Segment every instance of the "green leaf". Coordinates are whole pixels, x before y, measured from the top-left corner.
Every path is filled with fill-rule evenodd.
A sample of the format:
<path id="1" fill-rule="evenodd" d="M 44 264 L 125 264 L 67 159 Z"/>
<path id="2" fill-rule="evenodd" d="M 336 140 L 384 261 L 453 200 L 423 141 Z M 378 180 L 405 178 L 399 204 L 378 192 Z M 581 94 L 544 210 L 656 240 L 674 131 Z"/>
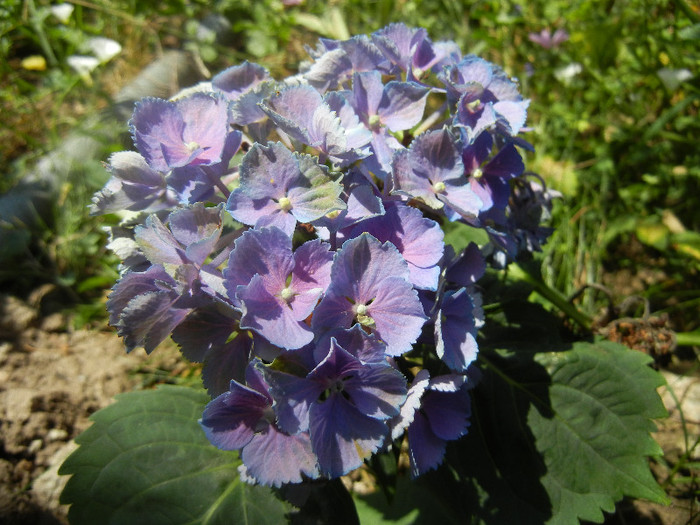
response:
<path id="1" fill-rule="evenodd" d="M 117 402 L 91 415 L 93 425 L 75 440 L 81 446 L 61 465 L 60 474 L 71 476 L 61 496 L 61 503 L 70 504 L 69 518 L 72 525 L 103 523 L 108 524 L 168 524 L 265 524 L 274 525 L 285 522 L 289 507 L 275 497 L 270 489 L 241 482 L 238 469 L 240 462 L 237 453 L 220 450 L 210 444 L 197 422 L 209 398 L 204 391 L 181 387 L 161 386 L 156 390 L 131 392 L 117 396 Z"/>
<path id="2" fill-rule="evenodd" d="M 660 455 L 662 451 L 649 434 L 656 429 L 652 419 L 666 416 L 666 412 L 656 390 L 664 382 L 662 376 L 648 366 L 651 360 L 648 356 L 611 342 L 580 343 L 563 352 L 490 352 L 481 359 L 486 362 L 483 380 L 474 391 L 472 425 L 466 438 L 448 450 L 448 456 L 464 487 L 459 504 L 465 514 L 472 516 L 472 523 L 549 523 L 559 525 L 577 525 L 580 520 L 603 522 L 603 511 L 612 512 L 616 502 L 625 496 L 665 503 L 669 500 L 649 471 L 648 456 Z"/>

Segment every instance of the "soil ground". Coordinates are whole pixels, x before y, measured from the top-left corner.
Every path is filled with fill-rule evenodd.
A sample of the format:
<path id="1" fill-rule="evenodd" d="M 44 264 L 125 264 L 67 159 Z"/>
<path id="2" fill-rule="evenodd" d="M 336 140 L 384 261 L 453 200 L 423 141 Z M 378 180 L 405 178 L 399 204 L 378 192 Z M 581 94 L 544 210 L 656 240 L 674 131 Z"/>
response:
<path id="1" fill-rule="evenodd" d="M 62 525 L 67 523 L 67 507 L 59 504 L 59 495 L 67 479 L 56 474 L 60 464 L 75 449 L 74 438 L 90 425 L 89 415 L 112 402 L 114 394 L 144 387 L 145 371 L 165 371 L 173 375 L 182 365 L 174 348 L 160 348 L 149 358 L 141 350 L 127 355 L 120 339 L 111 331 L 66 330 L 66 319 L 59 314 L 42 317 L 37 307 L 13 297 L 0 296 L 0 523 L 11 525 Z M 660 481 L 666 480 L 673 465 L 700 436 L 700 381 L 698 377 L 664 370 L 668 385 L 659 389 L 670 414 L 669 418 L 658 422 L 659 431 L 654 435 L 665 452 L 665 460 L 652 461 L 652 468 Z M 675 482 L 668 490 L 674 501 L 667 507 L 636 501 L 624 501 L 606 523 L 645 525 L 688 525 L 700 523 L 698 502 L 693 499 L 699 488 Z M 689 474 L 679 471 L 678 476 Z"/>

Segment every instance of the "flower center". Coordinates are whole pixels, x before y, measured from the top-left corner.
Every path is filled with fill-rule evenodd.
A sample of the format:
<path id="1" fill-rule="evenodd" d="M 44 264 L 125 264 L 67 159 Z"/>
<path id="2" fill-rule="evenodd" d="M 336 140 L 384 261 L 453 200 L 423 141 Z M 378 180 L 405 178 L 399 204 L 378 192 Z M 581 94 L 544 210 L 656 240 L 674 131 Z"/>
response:
<path id="1" fill-rule="evenodd" d="M 435 193 L 442 193 L 445 191 L 446 187 L 444 183 L 445 182 L 439 181 L 432 185 L 432 188 Z"/>
<path id="2" fill-rule="evenodd" d="M 192 141 L 184 144 L 187 150 L 191 153 L 195 151 L 200 148 L 200 144 L 196 142 Z"/>
<path id="3" fill-rule="evenodd" d="M 466 108 L 472 113 L 476 112 L 479 108 L 480 110 L 481 103 L 480 99 L 476 99 L 466 104 Z"/>
<path id="4" fill-rule="evenodd" d="M 368 126 L 373 129 L 375 129 L 379 127 L 380 123 L 380 119 L 379 115 L 373 114 L 375 115 L 370 115 L 368 121 Z"/>
<path id="5" fill-rule="evenodd" d="M 292 209 L 292 204 L 289 198 L 285 197 L 281 197 L 278 202 L 279 206 L 282 211 L 287 212 Z"/>
<path id="6" fill-rule="evenodd" d="M 286 302 L 288 302 L 294 297 L 294 293 L 292 289 L 289 287 L 285 287 L 280 293 L 280 297 Z"/>
<path id="7" fill-rule="evenodd" d="M 483 171 L 479 168 L 477 168 L 472 172 L 472 176 L 477 180 L 479 180 L 483 175 Z"/>
<path id="8" fill-rule="evenodd" d="M 375 322 L 369 314 L 368 316 L 368 309 L 366 304 L 358 304 L 353 307 L 353 312 L 355 313 L 355 317 L 357 321 L 361 326 L 372 329 L 375 328 Z"/>

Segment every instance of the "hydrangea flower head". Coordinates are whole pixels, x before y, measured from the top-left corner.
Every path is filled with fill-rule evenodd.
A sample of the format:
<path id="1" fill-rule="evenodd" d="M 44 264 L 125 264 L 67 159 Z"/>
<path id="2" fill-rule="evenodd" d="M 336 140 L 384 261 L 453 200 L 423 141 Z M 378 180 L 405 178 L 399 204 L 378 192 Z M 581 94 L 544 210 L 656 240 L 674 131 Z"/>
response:
<path id="1" fill-rule="evenodd" d="M 496 266 L 540 247 L 550 231 L 541 226 L 555 195 L 528 178 L 519 150 L 530 146 L 521 137 L 528 103 L 502 69 L 472 55 L 463 57 L 455 42 L 433 42 L 424 29 L 393 24 L 374 33 L 341 40 L 321 39 L 301 73 L 276 81 L 264 67 L 248 62 L 226 69 L 211 80 L 167 100 L 147 98 L 137 104 L 130 124 L 136 151 L 114 153 L 109 160 L 110 181 L 94 198 L 93 212 L 151 212 L 131 216 L 112 231 L 111 247 L 123 258 L 122 275 L 108 299 L 110 318 L 129 350 L 142 345 L 149 353 L 170 334 L 186 358 L 203 363 L 202 379 L 211 397 L 200 424 L 213 445 L 241 453 L 244 480 L 278 487 L 346 475 L 374 454 L 407 449 L 412 477 L 420 475 L 441 464 L 447 443 L 464 435 L 469 427 L 471 378 L 478 355 L 478 338 L 484 315 L 477 283 L 489 264 Z M 480 229 L 479 240 L 458 253 L 446 242 L 445 230 L 450 227 Z"/>

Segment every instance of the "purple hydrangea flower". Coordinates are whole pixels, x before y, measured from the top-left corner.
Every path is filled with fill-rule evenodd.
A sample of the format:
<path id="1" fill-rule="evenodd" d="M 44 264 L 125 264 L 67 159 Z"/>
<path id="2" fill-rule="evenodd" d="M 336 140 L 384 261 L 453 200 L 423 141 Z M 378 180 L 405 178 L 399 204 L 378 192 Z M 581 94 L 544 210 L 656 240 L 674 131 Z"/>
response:
<path id="1" fill-rule="evenodd" d="M 394 245 L 388 242 L 383 244 L 370 234 L 365 233 L 346 242 L 335 256 L 331 271 L 331 283 L 323 299 L 314 312 L 311 325 L 316 333 L 321 334 L 335 328 L 349 328 L 355 324 L 360 324 L 387 344 L 387 354 L 395 356 L 409 351 L 419 335 L 426 318 L 416 292 L 409 280 L 410 275 L 408 265 Z"/>
<path id="2" fill-rule="evenodd" d="M 136 147 L 153 169 L 163 171 L 189 165 L 210 165 L 220 161 L 229 129 L 229 115 L 227 102 L 223 97 L 206 93 L 195 93 L 175 101 L 170 101 L 154 98 L 147 98 L 137 104 L 130 124 Z"/>
<path id="3" fill-rule="evenodd" d="M 94 195 L 91 210 L 92 214 L 105 213 L 110 213 L 123 210 L 138 211 L 154 211 L 173 207 L 176 203 L 174 196 L 167 188 L 165 176 L 162 172 L 152 169 L 139 153 L 128 151 L 113 153 L 109 159 L 107 168 L 111 176 L 105 187 Z"/>
<path id="4" fill-rule="evenodd" d="M 430 89 L 413 82 L 390 81 L 385 85 L 378 70 L 364 73 L 356 73 L 353 78 L 353 88 L 351 102 L 361 121 L 372 132 L 371 149 L 373 155 L 364 162 L 371 162 L 370 171 L 390 173 L 392 154 L 403 146 L 389 133 L 409 129 L 419 123 L 422 117 Z"/>
<path id="5" fill-rule="evenodd" d="M 259 228 L 276 226 L 289 235 L 293 234 L 297 222 L 311 222 L 333 211 L 343 209 L 346 205 L 339 197 L 344 187 L 329 177 L 325 166 L 320 166 L 313 157 L 290 152 L 282 143 L 269 143 L 265 146 L 257 144 L 245 155 L 240 168 L 240 185 L 229 197 L 227 208 L 233 218 L 245 224 Z"/>
<path id="6" fill-rule="evenodd" d="M 463 375 L 452 375 L 440 376 L 430 379 L 428 369 L 422 369 L 416 376 L 409 391 L 399 417 L 392 421 L 392 438 L 397 439 L 406 429 L 408 440 L 411 476 L 415 478 L 440 465 L 444 457 L 447 442 L 459 438 L 467 433 L 471 411 L 471 405 L 468 390 L 472 386 Z"/>
<path id="7" fill-rule="evenodd" d="M 241 450 L 241 458 L 247 470 L 248 475 L 263 484 L 278 487 L 285 483 L 300 483 L 306 478 L 314 479 L 319 476 L 316 459 L 312 451 L 309 436 L 306 432 L 289 435 L 279 430 L 275 424 L 275 416 L 272 407 L 273 399 L 262 377 L 252 363 L 246 374 L 247 386 L 235 381 L 231 381 L 229 391 L 218 396 L 206 406 L 200 423 L 210 441 L 216 446 L 224 450 Z"/>
<path id="8" fill-rule="evenodd" d="M 316 53 L 315 61 L 304 75 L 304 79 L 312 86 L 322 92 L 339 85 L 347 79 L 352 77 L 354 73 L 379 70 L 388 72 L 388 64 L 387 60 L 380 50 L 367 35 L 359 35 L 343 41 L 338 41 L 326 39 L 321 39 L 319 49 Z"/>
<path id="9" fill-rule="evenodd" d="M 482 212 L 494 206 L 499 209 L 503 209 L 507 206 L 510 193 L 509 180 L 522 174 L 524 170 L 522 158 L 513 144 L 508 142 L 496 155 L 489 159 L 493 142 L 491 135 L 482 132 L 472 144 L 463 149 L 462 158 L 466 173 L 470 174 L 469 181 L 472 190 L 482 201 Z"/>
<path id="10" fill-rule="evenodd" d="M 450 133 L 444 129 L 424 133 L 415 139 L 408 150 L 401 150 L 395 155 L 393 163 L 394 187 L 393 193 L 419 199 L 434 209 L 443 209 L 450 220 L 461 218 L 474 221 L 483 205 L 481 199 L 476 195 L 467 182 L 463 163 L 455 141 Z"/>
<path id="11" fill-rule="evenodd" d="M 278 127 L 292 138 L 310 146 L 339 166 L 344 166 L 369 155 L 364 148 L 369 141 L 369 136 L 362 134 L 348 134 L 337 115 L 312 86 L 300 85 L 285 88 L 266 100 L 260 107 Z"/>
<path id="12" fill-rule="evenodd" d="M 462 127 L 466 136 L 466 142 L 469 143 L 485 130 L 495 126 L 506 135 L 515 135 L 524 127 L 529 101 L 523 100 L 515 83 L 499 68 L 488 62 L 470 54 L 457 64 L 447 67 L 440 77 L 446 87 L 449 99 L 457 102 L 457 113 L 455 117 L 455 125 Z"/>
<path id="13" fill-rule="evenodd" d="M 205 165 L 206 164 L 189 165 L 173 168 L 167 178 L 168 185 L 177 195 L 181 203 L 210 202 L 221 202 L 230 194 L 226 183 L 237 176 L 236 169 L 230 166 L 232 160 L 240 148 L 242 141 L 242 133 L 237 130 L 231 130 L 225 138 L 220 161 Z M 216 194 L 217 188 L 222 195 Z"/>
<path id="14" fill-rule="evenodd" d="M 229 258 L 228 266 L 224 273 L 225 285 L 232 301 L 242 312 L 240 328 L 254 330 L 276 346 L 287 349 L 297 349 L 311 342 L 314 336 L 306 320 L 311 314 L 329 283 L 332 258 L 328 245 L 319 240 L 308 241 L 293 252 L 291 238 L 278 228 L 267 228 L 260 230 L 248 230 L 237 240 Z"/>
<path id="15" fill-rule="evenodd" d="M 341 476 L 356 468 L 382 445 L 389 431 L 385 421 L 399 413 L 399 408 L 406 396 L 406 381 L 402 374 L 384 361 L 364 362 L 338 344 L 335 338 L 331 338 L 328 352 L 321 362 L 303 378 L 271 369 L 267 373 L 273 395 L 277 401 L 275 407 L 280 427 L 291 432 L 309 431 L 314 452 L 317 456 L 321 473 L 329 477 Z"/>
<path id="16" fill-rule="evenodd" d="M 359 236 L 363 231 L 372 235 L 382 242 L 390 241 L 396 247 L 408 264 L 410 281 L 418 289 L 436 290 L 441 269 L 439 265 L 444 251 L 444 233 L 437 223 L 431 219 L 425 218 L 421 212 L 398 201 L 385 203 L 385 214 L 360 222 L 351 230 L 350 237 Z"/>
<path id="17" fill-rule="evenodd" d="M 412 65 L 413 57 L 417 48 L 422 42 L 428 38 L 427 31 L 423 28 L 410 28 L 402 23 L 393 23 L 379 30 L 372 34 L 372 40 L 393 65 L 397 66 L 399 70 L 407 72 Z"/>

